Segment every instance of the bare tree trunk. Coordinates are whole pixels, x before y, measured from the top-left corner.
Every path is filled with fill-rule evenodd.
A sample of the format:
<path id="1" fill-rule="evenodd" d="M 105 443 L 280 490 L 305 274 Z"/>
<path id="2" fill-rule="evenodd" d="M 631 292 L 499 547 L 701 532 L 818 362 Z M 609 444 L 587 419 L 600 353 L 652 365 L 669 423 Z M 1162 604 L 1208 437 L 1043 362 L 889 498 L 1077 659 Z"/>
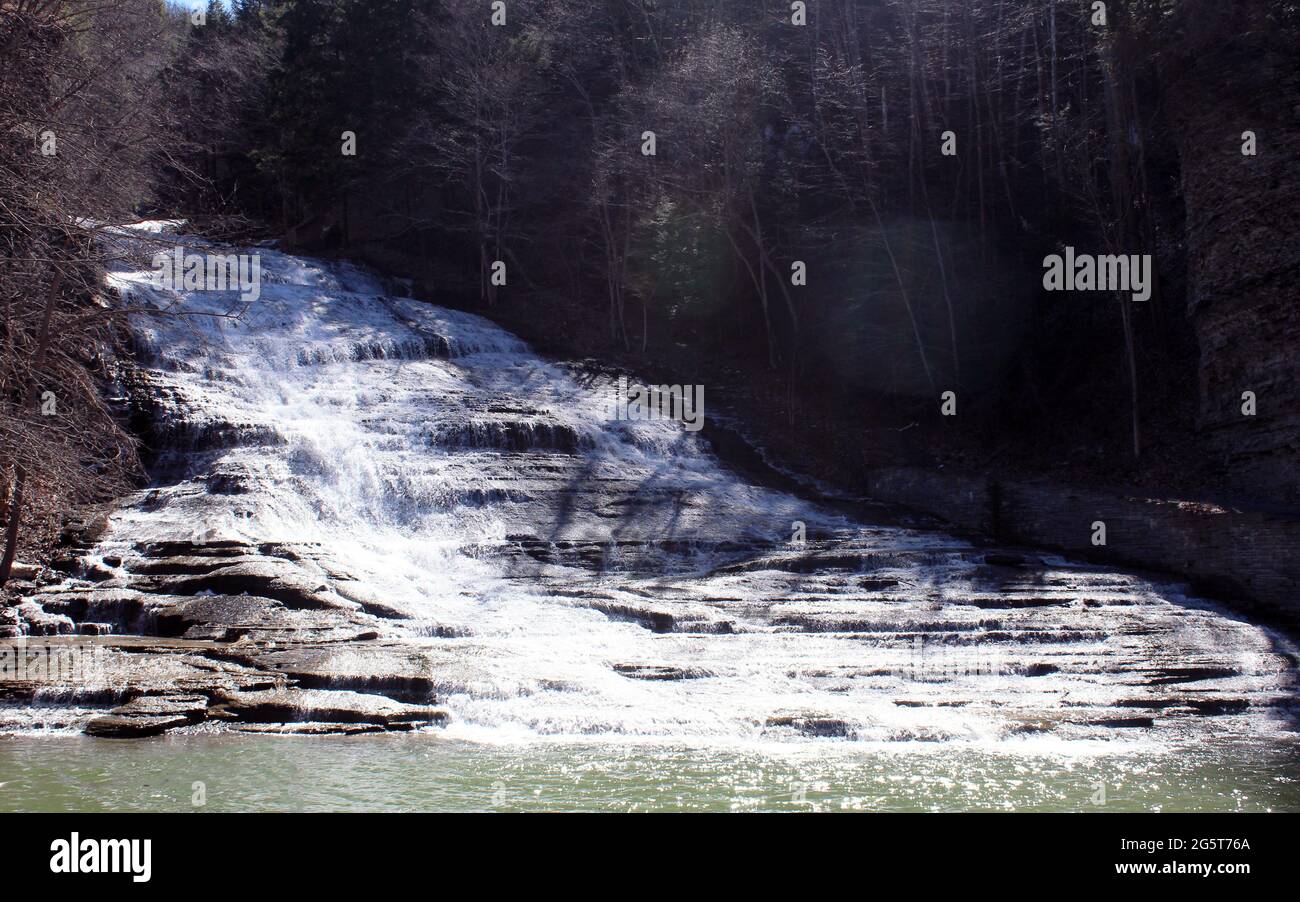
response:
<path id="1" fill-rule="evenodd" d="M 22 513 L 24 488 L 26 473 L 21 464 L 16 464 L 13 493 L 8 508 L 8 520 L 5 536 L 5 546 L 3 556 L 0 560 L 0 589 L 8 582 L 16 555 Z M 48 347 L 51 321 L 63 278 L 62 270 L 56 269 L 47 296 L 31 372 L 34 380 L 43 366 Z M 33 381 L 28 393 L 29 409 L 35 408 L 38 397 L 38 385 Z"/>
<path id="2" fill-rule="evenodd" d="M 1141 441 L 1139 403 L 1138 374 L 1136 361 L 1135 340 L 1129 299 L 1120 295 L 1120 306 L 1129 374 L 1129 379 L 1131 410 L 1131 428 L 1133 452 L 1135 460 L 1141 457 Z"/>
<path id="3" fill-rule="evenodd" d="M 930 211 L 930 223 L 948 316 L 950 333 L 950 341 L 954 371 L 954 380 L 960 388 L 960 363 L 955 323 L 955 315 L 947 277 L 943 250 L 932 211 Z"/>
<path id="4" fill-rule="evenodd" d="M 8 507 L 8 519 L 5 535 L 5 544 L 3 557 L 0 561 L 0 589 L 9 581 L 16 554 L 23 501 L 23 495 L 26 472 L 20 465 L 16 465 L 13 491 Z"/>
<path id="5" fill-rule="evenodd" d="M 1063 169 L 1061 137 L 1061 130 L 1059 120 L 1058 59 L 1057 18 L 1056 20 L 1057 0 L 1050 0 L 1049 6 L 1050 60 L 1051 114 L 1051 128 L 1055 150 L 1056 167 L 1058 183 L 1063 183 Z"/>
<path id="6" fill-rule="evenodd" d="M 748 259 L 729 228 L 724 227 L 723 231 L 731 244 L 736 257 L 748 272 L 752 282 L 759 293 L 768 345 L 769 365 L 774 368 L 776 364 L 776 353 L 775 342 L 770 317 L 766 292 L 758 273 Z"/>
<path id="7" fill-rule="evenodd" d="M 1119 65 L 1113 38 L 1103 39 L 1101 53 L 1110 164 L 1110 211 L 1097 209 L 1098 225 L 1107 236 L 1110 254 L 1129 253 L 1133 234 L 1131 219 L 1133 187 L 1127 141 L 1129 123 L 1122 107 L 1123 97 L 1117 85 L 1118 75 L 1115 68 Z M 1130 415 L 1134 459 L 1140 458 L 1141 453 L 1138 378 L 1133 317 L 1126 298 L 1120 295 L 1121 320 L 1128 366 L 1131 407 Z"/>
<path id="8" fill-rule="evenodd" d="M 976 39 L 973 7 L 968 3 L 966 11 L 971 88 L 970 110 L 974 120 L 976 155 L 976 170 L 981 254 L 987 255 L 987 227 L 985 203 L 984 164 L 984 131 L 983 118 L 979 101 L 978 44 Z"/>

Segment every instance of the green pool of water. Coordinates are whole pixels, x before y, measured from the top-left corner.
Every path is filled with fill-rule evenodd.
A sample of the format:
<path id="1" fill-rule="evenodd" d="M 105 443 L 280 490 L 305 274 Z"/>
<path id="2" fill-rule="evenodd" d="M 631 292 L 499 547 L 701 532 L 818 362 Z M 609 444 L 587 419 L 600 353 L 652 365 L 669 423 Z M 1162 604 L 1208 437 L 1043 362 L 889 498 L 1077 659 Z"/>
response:
<path id="1" fill-rule="evenodd" d="M 324 738 L 218 735 L 167 736 L 147 741 L 98 740 L 79 736 L 30 736 L 0 739 L 0 811 L 514 811 L 545 810 L 646 811 L 944 811 L 948 810 L 1067 811 L 1300 811 L 1300 752 L 1293 743 L 1242 739 L 1153 751 L 1149 748 L 1045 750 L 1031 746 L 995 749 L 910 743 L 898 748 L 843 742 L 809 743 L 798 748 L 540 743 L 521 745 L 478 744 L 429 734 Z"/>

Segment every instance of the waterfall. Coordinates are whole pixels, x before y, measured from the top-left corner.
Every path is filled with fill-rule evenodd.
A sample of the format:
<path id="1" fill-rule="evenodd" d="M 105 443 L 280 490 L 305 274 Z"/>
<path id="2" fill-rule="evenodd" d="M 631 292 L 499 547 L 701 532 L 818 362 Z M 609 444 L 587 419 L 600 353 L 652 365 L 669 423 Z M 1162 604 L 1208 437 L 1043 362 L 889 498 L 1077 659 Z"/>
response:
<path id="1" fill-rule="evenodd" d="M 262 281 L 256 301 L 242 301 L 239 291 L 159 289 L 145 264 L 119 264 L 108 278 L 133 315 L 138 386 L 150 419 L 153 483 L 118 510 L 92 553 L 121 587 L 174 593 L 150 559 L 178 547 L 288 548 L 283 557 L 311 568 L 320 606 L 373 615 L 380 640 L 420 650 L 449 735 L 498 741 L 542 738 L 808 744 L 826 741 L 1011 743 L 1163 742 L 1234 731 L 1284 729 L 1277 706 L 1295 680 L 1278 637 L 1168 584 L 1050 556 L 1011 552 L 990 563 L 985 549 L 949 535 L 855 521 L 789 494 L 752 483 L 729 470 L 682 424 L 619 419 L 613 380 L 550 363 L 485 318 L 394 295 L 377 276 L 350 264 L 312 260 L 257 246 Z M 213 249 L 198 238 L 175 237 L 195 254 Z M 122 231 L 124 243 L 160 226 Z M 348 641 L 342 648 L 362 655 L 366 641 Z M 801 523 L 807 540 L 791 541 Z"/>

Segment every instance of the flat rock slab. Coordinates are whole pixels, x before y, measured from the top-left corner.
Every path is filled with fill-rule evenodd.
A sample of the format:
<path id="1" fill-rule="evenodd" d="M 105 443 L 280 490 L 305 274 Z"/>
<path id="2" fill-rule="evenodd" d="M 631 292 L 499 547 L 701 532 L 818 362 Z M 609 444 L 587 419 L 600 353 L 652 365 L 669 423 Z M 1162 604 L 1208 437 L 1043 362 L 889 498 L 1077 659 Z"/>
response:
<path id="1" fill-rule="evenodd" d="M 373 724 L 304 722 L 302 723 L 254 723 L 240 724 L 235 728 L 237 732 L 260 734 L 295 736 L 351 735 L 371 734 L 385 732 L 392 728 Z"/>
<path id="2" fill-rule="evenodd" d="M 196 721 L 184 715 L 163 715 L 150 717 L 124 716 L 109 714 L 94 718 L 84 728 L 85 734 L 101 738 L 143 738 L 160 735 L 169 730 L 189 725 Z"/>
<path id="3" fill-rule="evenodd" d="M 95 706 L 115 705 L 140 696 L 210 696 L 219 692 L 271 689 L 286 684 L 286 677 L 232 661 L 209 657 L 225 647 L 217 644 L 141 637 L 112 636 L 28 638 L 24 641 L 0 640 L 0 658 L 21 653 L 41 669 L 29 664 L 22 679 L 0 680 L 0 700 L 31 704 L 39 697 L 43 702 Z"/>
<path id="4" fill-rule="evenodd" d="M 372 724 L 388 728 L 401 724 L 416 726 L 442 724 L 447 718 L 446 712 L 437 708 L 400 703 L 382 696 L 354 692 L 305 689 L 280 689 L 265 691 L 232 693 L 221 696 L 218 704 L 209 709 L 212 716 L 249 723 L 321 722 L 334 723 Z"/>
<path id="5" fill-rule="evenodd" d="M 86 734 L 106 738 L 137 738 L 158 735 L 168 730 L 200 722 L 205 718 L 209 700 L 202 696 L 142 696 L 114 709 L 107 714 L 92 718 L 83 730 Z"/>
<path id="6" fill-rule="evenodd" d="M 221 642 L 232 642 L 241 639 L 281 642 L 353 641 L 377 638 L 379 634 L 370 622 L 348 611 L 297 610 L 269 598 L 247 595 L 205 595 L 196 597 L 173 597 L 155 601 L 156 630 L 160 635 Z"/>
<path id="7" fill-rule="evenodd" d="M 258 549 L 255 544 L 237 540 L 215 540 L 203 541 L 174 540 L 136 544 L 136 549 L 145 555 L 151 557 L 163 557 L 193 555 L 204 555 L 216 557 L 256 554 Z"/>
<path id="8" fill-rule="evenodd" d="M 819 714 L 790 714 L 788 715 L 776 715 L 767 719 L 765 726 L 769 728 L 788 728 L 808 736 L 842 738 L 848 737 L 851 731 L 849 725 L 841 719 Z"/>
<path id="9" fill-rule="evenodd" d="M 346 690 L 378 694 L 403 702 L 428 703 L 435 700 L 438 688 L 435 676 L 455 664 L 452 654 L 448 651 L 396 642 L 371 642 L 362 644 L 332 645 L 301 645 L 282 649 L 253 651 L 246 660 L 257 667 L 281 672 L 305 689 Z"/>
<path id="10" fill-rule="evenodd" d="M 224 567 L 247 564 L 262 565 L 266 560 L 255 554 L 214 555 L 210 554 L 199 555 L 195 554 L 155 558 L 147 558 L 130 562 L 129 569 L 132 574 L 151 576 L 189 576 L 207 574 Z"/>
<path id="11" fill-rule="evenodd" d="M 672 665 L 618 663 L 613 665 L 613 670 L 623 676 L 634 679 L 657 681 L 664 681 L 694 679 L 708 677 L 712 675 L 709 671 L 698 668 L 685 668 Z"/>
<path id="12" fill-rule="evenodd" d="M 296 565 L 273 558 L 265 558 L 261 560 L 227 564 L 203 573 L 141 576 L 129 580 L 130 586 L 160 594 L 193 596 L 205 592 L 221 595 L 249 595 L 273 599 L 292 609 L 358 611 L 361 606 L 332 592 L 323 574 L 317 576 Z"/>

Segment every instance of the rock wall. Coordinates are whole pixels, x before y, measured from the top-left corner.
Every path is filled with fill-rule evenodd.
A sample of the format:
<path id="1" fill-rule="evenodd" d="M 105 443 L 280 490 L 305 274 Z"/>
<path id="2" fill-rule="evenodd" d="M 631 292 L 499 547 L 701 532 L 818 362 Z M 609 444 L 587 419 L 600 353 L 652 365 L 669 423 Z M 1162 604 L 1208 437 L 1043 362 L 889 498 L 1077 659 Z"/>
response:
<path id="1" fill-rule="evenodd" d="M 1165 55 L 1160 78 L 1180 155 L 1185 206 L 1189 289 L 1188 311 L 1200 346 L 1199 425 L 1212 452 L 1222 456 L 1231 486 L 1264 498 L 1300 502 L 1300 309 L 1297 279 L 1300 275 L 1300 57 L 1300 39 L 1278 4 L 1262 0 L 1184 0 L 1175 18 L 1170 52 Z M 1242 394 L 1249 391 L 1256 395 L 1257 415 L 1242 414 Z M 1242 153 L 1244 132 L 1256 134 L 1257 154 Z"/>
<path id="2" fill-rule="evenodd" d="M 938 516 L 960 528 L 988 533 L 1000 539 L 1055 549 L 1095 560 L 1170 572 L 1190 579 L 1197 590 L 1220 597 L 1244 610 L 1267 614 L 1292 626 L 1300 625 L 1300 517 L 1293 513 L 1228 507 L 1208 503 L 1175 501 L 1030 481 L 1001 480 L 905 467 L 874 470 L 868 476 L 869 495 L 877 500 L 898 504 Z M 1098 520 L 1106 525 L 1106 546 L 1092 545 L 1092 524 Z"/>

